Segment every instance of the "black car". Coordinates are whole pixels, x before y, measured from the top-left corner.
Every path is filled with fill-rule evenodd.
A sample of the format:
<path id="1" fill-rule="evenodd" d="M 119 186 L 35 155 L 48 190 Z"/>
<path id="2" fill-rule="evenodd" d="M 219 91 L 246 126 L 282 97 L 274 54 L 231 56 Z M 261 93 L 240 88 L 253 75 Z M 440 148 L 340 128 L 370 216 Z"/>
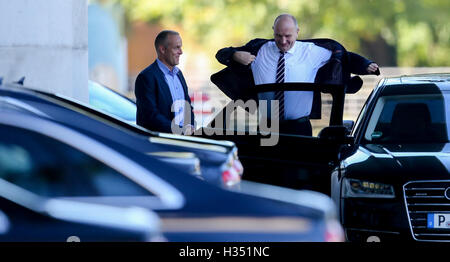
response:
<path id="1" fill-rule="evenodd" d="M 343 234 L 335 216 L 334 205 L 329 197 L 316 192 L 298 191 L 252 183 L 243 183 L 241 188 L 235 192 L 215 186 L 190 175 L 121 143 L 117 143 L 40 116 L 10 104 L 5 104 L 0 109 L 0 147 L 5 149 L 0 167 L 0 183 L 9 183 L 22 194 L 15 194 L 17 199 L 25 195 L 36 195 L 38 199 L 52 199 L 50 203 L 62 205 L 67 202 L 91 205 L 105 205 L 120 208 L 137 207 L 155 211 L 161 220 L 161 232 L 167 241 L 341 241 Z M 85 216 L 100 216 L 113 222 L 122 216 L 110 217 L 100 208 L 84 211 Z M 0 196 L 6 192 L 0 187 Z M 30 206 L 38 202 L 31 201 Z M 0 204 L 0 209 L 6 207 Z"/>
<path id="2" fill-rule="evenodd" d="M 449 142 L 450 118 L 450 74 L 430 74 L 395 77 L 383 79 L 372 92 L 364 105 L 351 133 L 355 141 L 354 145 L 343 148 L 342 158 L 332 175 L 332 197 L 339 208 L 340 219 L 349 241 L 394 241 L 398 239 L 424 241 L 450 241 L 450 146 Z"/>

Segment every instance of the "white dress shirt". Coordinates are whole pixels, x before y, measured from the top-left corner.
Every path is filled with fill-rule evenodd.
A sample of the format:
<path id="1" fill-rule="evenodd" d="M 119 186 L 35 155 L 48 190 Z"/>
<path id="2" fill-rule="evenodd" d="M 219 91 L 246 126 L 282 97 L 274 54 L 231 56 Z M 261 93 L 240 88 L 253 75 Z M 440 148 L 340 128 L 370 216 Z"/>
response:
<path id="1" fill-rule="evenodd" d="M 313 43 L 303 42 L 296 41 L 293 47 L 285 53 L 285 82 L 304 82 L 313 83 L 315 79 L 318 69 L 324 65 L 331 57 L 331 51 L 321 47 L 317 46 Z M 255 85 L 275 83 L 276 70 L 280 52 L 274 41 L 269 41 L 261 47 L 254 61 L 251 65 L 253 76 L 255 81 Z M 313 96 L 313 91 L 285 91 L 285 120 L 291 120 L 310 115 L 312 106 Z M 268 113 L 270 117 L 270 100 L 274 99 L 274 92 L 259 93 L 259 100 L 268 100 Z"/>

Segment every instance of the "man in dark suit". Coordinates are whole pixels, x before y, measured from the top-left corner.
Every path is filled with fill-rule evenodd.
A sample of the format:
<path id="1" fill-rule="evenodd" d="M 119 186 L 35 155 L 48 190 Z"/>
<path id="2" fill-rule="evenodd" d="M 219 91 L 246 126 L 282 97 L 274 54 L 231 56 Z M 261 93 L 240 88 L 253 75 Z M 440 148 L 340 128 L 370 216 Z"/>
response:
<path id="1" fill-rule="evenodd" d="M 211 80 L 226 94 L 234 100 L 241 99 L 245 101 L 250 99 L 259 100 L 280 100 L 280 106 L 276 113 L 265 117 L 276 115 L 280 125 L 280 132 L 301 134 L 311 136 L 312 132 L 310 118 L 321 119 L 321 105 L 320 92 L 303 91 L 287 92 L 276 91 L 271 94 L 256 95 L 257 85 L 273 83 L 298 82 L 310 82 L 332 84 L 347 84 L 347 93 L 353 93 L 359 90 L 360 86 L 354 88 L 352 84 L 357 83 L 360 78 L 351 78 L 350 73 L 361 74 L 380 74 L 377 64 L 359 55 L 347 51 L 338 42 L 329 39 L 297 40 L 299 29 L 296 19 L 288 14 L 282 14 L 275 19 L 273 27 L 274 33 L 274 39 L 254 39 L 242 47 L 230 47 L 219 50 L 216 56 L 219 62 L 227 66 L 227 68 L 211 76 Z M 269 123 L 271 119 L 267 119 Z"/>
<path id="2" fill-rule="evenodd" d="M 190 99 L 186 82 L 181 71 L 175 66 L 179 64 L 179 58 L 182 53 L 182 41 L 178 32 L 168 30 L 164 30 L 158 34 L 155 40 L 155 48 L 157 53 L 157 57 L 156 61 L 142 71 L 138 76 L 135 83 L 135 91 L 137 110 L 137 124 L 151 130 L 156 131 L 189 135 L 194 131 L 195 123 Z"/>

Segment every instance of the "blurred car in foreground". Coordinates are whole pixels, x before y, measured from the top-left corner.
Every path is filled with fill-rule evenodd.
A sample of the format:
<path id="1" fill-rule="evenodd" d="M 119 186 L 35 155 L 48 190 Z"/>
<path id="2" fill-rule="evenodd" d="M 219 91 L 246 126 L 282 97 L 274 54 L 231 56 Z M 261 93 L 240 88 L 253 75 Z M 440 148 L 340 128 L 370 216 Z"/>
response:
<path id="1" fill-rule="evenodd" d="M 345 229 L 347 239 L 351 241 L 366 241 L 371 238 L 380 241 L 412 240 L 423 241 L 450 241 L 450 146 L 449 141 L 450 119 L 450 74 L 430 74 L 395 77 L 383 79 L 369 96 L 352 130 L 352 135 L 355 139 L 355 145 L 345 148 L 340 164 L 332 174 L 332 196 L 339 209 L 340 219 Z"/>
<path id="2" fill-rule="evenodd" d="M 319 193 L 304 191 L 293 191 L 257 184 L 243 184 L 248 189 L 243 193 L 226 190 L 196 178 L 150 156 L 141 153 L 123 144 L 104 140 L 101 136 L 89 135 L 76 129 L 30 113 L 21 107 L 8 105 L 0 107 L 0 145 L 7 149 L 2 166 L 14 167 L 0 172 L 0 179 L 19 187 L 23 191 L 45 198 L 119 207 L 138 207 L 156 211 L 161 220 L 161 232 L 167 241 L 341 241 L 343 236 L 341 229 L 336 219 L 334 205 L 330 198 Z"/>
<path id="3" fill-rule="evenodd" d="M 196 176 L 216 185 L 228 187 L 235 186 L 240 182 L 240 178 L 243 171 L 237 156 L 237 148 L 230 142 L 221 142 L 198 138 L 193 138 L 169 134 L 155 133 L 125 122 L 113 116 L 101 112 L 78 101 L 57 95 L 53 95 L 45 92 L 28 89 L 17 85 L 5 85 L 0 90 L 0 102 L 8 106 L 12 106 L 36 115 L 49 118 L 92 135 L 124 144 L 146 154 L 154 156 Z"/>

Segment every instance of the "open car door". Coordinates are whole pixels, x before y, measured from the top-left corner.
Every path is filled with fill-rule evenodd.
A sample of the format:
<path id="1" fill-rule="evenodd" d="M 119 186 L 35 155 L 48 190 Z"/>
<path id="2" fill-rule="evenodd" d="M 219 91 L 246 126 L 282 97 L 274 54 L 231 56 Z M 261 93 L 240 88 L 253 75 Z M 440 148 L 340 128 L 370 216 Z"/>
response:
<path id="1" fill-rule="evenodd" d="M 244 168 L 243 179 L 293 188 L 314 190 L 329 194 L 331 172 L 337 162 L 342 148 L 353 142 L 352 138 L 348 136 L 347 130 L 343 125 L 343 116 L 345 92 L 345 86 L 339 85 L 308 83 L 282 83 L 280 84 L 269 84 L 256 86 L 258 93 L 264 93 L 284 90 L 286 92 L 319 90 L 326 99 L 322 99 L 322 105 L 325 110 L 323 114 L 326 122 L 313 120 L 313 136 L 308 136 L 289 134 L 284 134 L 263 125 L 259 120 L 258 111 L 262 110 L 261 104 L 255 109 L 256 101 L 232 101 L 223 108 L 216 116 L 207 127 L 202 128 L 200 134 L 205 137 L 221 140 L 233 141 L 238 146 L 238 154 Z"/>

